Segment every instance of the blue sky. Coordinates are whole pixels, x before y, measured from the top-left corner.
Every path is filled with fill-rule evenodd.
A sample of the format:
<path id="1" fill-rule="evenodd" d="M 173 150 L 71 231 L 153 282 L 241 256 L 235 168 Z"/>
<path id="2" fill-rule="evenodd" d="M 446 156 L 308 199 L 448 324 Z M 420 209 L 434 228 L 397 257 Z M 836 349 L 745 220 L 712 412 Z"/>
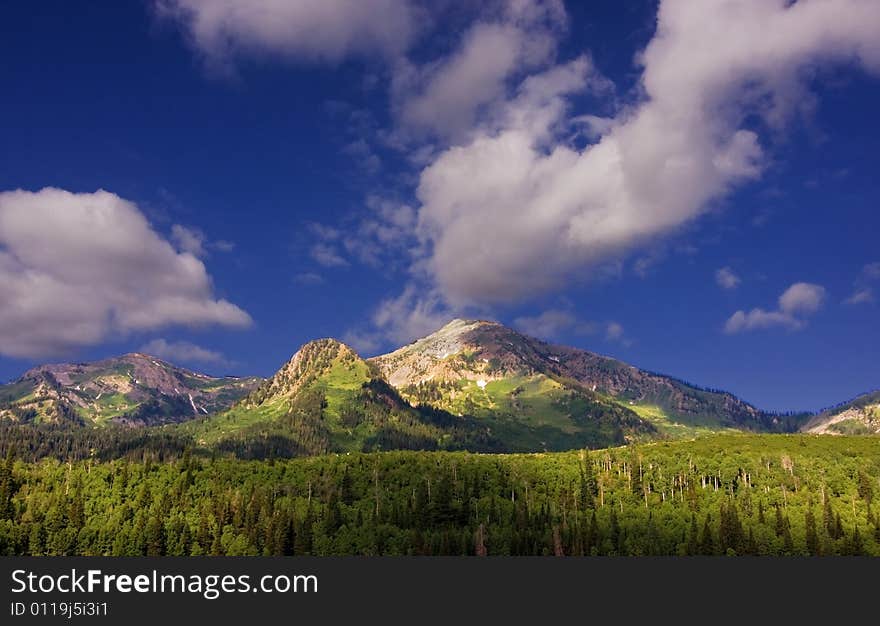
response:
<path id="1" fill-rule="evenodd" d="M 0 289 L 0 380 L 12 379 L 35 362 L 90 359 L 141 349 L 208 372 L 269 375 L 305 341 L 326 335 L 345 339 L 366 355 L 392 348 L 459 316 L 494 318 L 545 338 L 612 355 L 644 368 L 736 393 L 759 407 L 776 410 L 818 409 L 880 386 L 878 305 L 880 278 L 876 111 L 880 109 L 880 5 L 871 1 L 736 0 L 719 5 L 684 1 L 566 3 L 538 0 L 422 3 L 414 0 L 332 1 L 316 4 L 255 0 L 246 14 L 230 1 L 169 0 L 91 4 L 13 2 L 3 8 L 0 75 L 4 96 L 0 108 Z"/>

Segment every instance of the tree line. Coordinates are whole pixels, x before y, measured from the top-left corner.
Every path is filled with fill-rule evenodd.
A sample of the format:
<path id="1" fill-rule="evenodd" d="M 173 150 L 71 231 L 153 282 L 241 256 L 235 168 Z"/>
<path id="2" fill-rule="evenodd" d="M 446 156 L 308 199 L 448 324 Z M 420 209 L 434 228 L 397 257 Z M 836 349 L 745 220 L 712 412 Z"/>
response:
<path id="1" fill-rule="evenodd" d="M 336 454 L 289 460 L 248 461 L 200 457 L 185 451 L 173 460 L 100 460 L 23 462 L 10 453 L 0 467 L 0 554 L 65 555 L 350 555 L 880 555 L 880 515 L 874 498 L 880 488 L 880 439 L 843 437 L 723 435 L 686 442 L 666 442 L 594 451 L 521 455 L 491 455 L 460 452 L 396 452 Z"/>

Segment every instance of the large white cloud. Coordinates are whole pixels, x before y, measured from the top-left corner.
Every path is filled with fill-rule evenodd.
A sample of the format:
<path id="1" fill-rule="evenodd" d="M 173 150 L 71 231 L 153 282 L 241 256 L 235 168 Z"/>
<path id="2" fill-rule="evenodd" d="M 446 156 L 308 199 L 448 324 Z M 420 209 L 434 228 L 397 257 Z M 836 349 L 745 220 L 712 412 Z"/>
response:
<path id="1" fill-rule="evenodd" d="M 555 56 L 559 35 L 565 28 L 568 21 L 561 0 L 515 0 L 497 3 L 494 11 L 489 11 L 468 28 L 450 54 L 435 61 L 418 66 L 400 60 L 396 68 L 393 87 L 400 122 L 406 127 L 428 131 L 448 140 L 457 141 L 467 137 L 475 129 L 482 108 L 489 108 L 506 99 L 509 81 L 516 76 L 522 76 L 552 61 Z"/>
<path id="2" fill-rule="evenodd" d="M 40 357 L 98 343 L 115 334 L 150 330 L 171 325 L 220 325 L 243 327 L 251 324 L 251 317 L 236 305 L 214 296 L 212 282 L 203 263 L 189 252 L 179 252 L 153 229 L 137 206 L 110 192 L 73 193 L 53 187 L 34 192 L 20 190 L 0 192 L 0 298 L 0 354 L 21 357 Z"/>
<path id="3" fill-rule="evenodd" d="M 845 63 L 880 72 L 880 1 L 864 0 L 660 0 L 655 35 L 637 59 L 642 72 L 635 97 L 621 107 L 587 56 L 560 65 L 554 61 L 567 21 L 561 0 L 497 0 L 486 3 L 431 3 L 381 0 L 377 2 L 256 0 L 245 5 L 233 0 L 161 0 L 158 6 L 184 23 L 196 47 L 210 59 L 224 61 L 235 55 L 273 54 L 295 59 L 335 60 L 362 53 L 387 58 L 396 132 L 386 132 L 380 141 L 410 152 L 411 162 L 425 164 L 417 184 L 418 218 L 411 274 L 404 294 L 382 304 L 375 317 L 380 329 L 392 327 L 387 312 L 395 308 L 403 321 L 389 334 L 401 337 L 446 312 L 530 299 L 535 294 L 594 276 L 642 245 L 649 245 L 690 223 L 739 185 L 762 176 L 770 143 L 795 115 L 809 110 L 816 99 L 809 87 L 817 66 Z M 461 36 L 441 36 L 443 53 L 432 58 L 433 45 L 414 52 L 419 36 L 432 31 L 432 16 L 450 7 L 459 18 Z M 402 256 L 394 242 L 372 243 L 367 233 L 357 247 L 343 245 L 349 238 L 341 237 L 333 248 L 376 263 L 376 248 Z M 581 98 L 590 90 L 605 104 L 598 110 L 574 110 L 595 98 Z M 759 326 L 779 316 L 753 315 Z M 409 242 L 415 233 L 407 231 L 399 239 Z"/>
<path id="4" fill-rule="evenodd" d="M 422 172 L 418 191 L 422 237 L 432 246 L 427 265 L 431 278 L 449 300 L 458 303 L 515 301 L 558 286 L 574 276 L 587 277 L 595 266 L 676 229 L 703 213 L 713 200 L 762 173 L 765 157 L 757 132 L 761 125 L 745 126 L 745 116 L 756 112 L 767 124 L 779 129 L 806 88 L 799 82 L 803 71 L 824 62 L 858 63 L 872 71 L 880 70 L 880 3 L 870 0 L 736 0 L 716 1 L 664 0 L 659 9 L 657 32 L 641 56 L 643 96 L 639 104 L 590 126 L 598 141 L 580 150 L 569 142 L 571 117 L 565 106 L 567 97 L 590 86 L 590 66 L 580 60 L 527 79 L 498 124 L 489 124 L 467 144 L 448 148 Z"/>
<path id="5" fill-rule="evenodd" d="M 415 31 L 417 12 L 408 0 L 249 0 L 154 0 L 158 13 L 179 20 L 186 28 L 192 44 L 213 66 L 225 67 L 239 55 L 281 54 L 292 59 L 317 60 L 336 62 L 348 56 L 358 54 L 396 56 L 406 49 Z"/>

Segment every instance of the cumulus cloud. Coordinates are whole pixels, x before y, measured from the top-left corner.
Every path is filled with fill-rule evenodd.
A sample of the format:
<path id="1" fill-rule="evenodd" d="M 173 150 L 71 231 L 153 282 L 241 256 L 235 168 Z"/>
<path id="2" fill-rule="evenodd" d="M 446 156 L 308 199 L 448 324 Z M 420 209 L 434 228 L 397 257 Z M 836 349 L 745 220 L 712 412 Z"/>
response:
<path id="1" fill-rule="evenodd" d="M 156 338 L 140 347 L 139 351 L 144 353 L 176 363 L 197 363 L 222 366 L 229 365 L 229 362 L 222 353 L 204 348 L 188 341 L 168 341 L 163 338 Z"/>
<path id="2" fill-rule="evenodd" d="M 338 62 L 351 55 L 377 55 L 394 58 L 407 48 L 415 32 L 418 12 L 409 0 L 373 0 L 366 2 L 359 0 L 251 0 L 245 4 L 238 0 L 153 0 L 158 15 L 176 20 L 183 25 L 191 44 L 213 69 L 228 69 L 238 56 L 281 55 L 291 60 Z"/>
<path id="3" fill-rule="evenodd" d="M 807 92 L 800 78 L 804 70 L 821 63 L 854 62 L 872 71 L 880 71 L 880 4 L 858 0 L 823 1 L 743 0 L 719 3 L 664 0 L 660 6 L 656 34 L 640 57 L 642 98 L 595 129 L 599 139 L 583 148 L 570 144 L 570 97 L 590 88 L 591 65 L 583 58 L 529 77 L 490 125 L 475 132 L 471 141 L 445 149 L 420 175 L 420 233 L 430 248 L 427 264 L 431 280 L 454 302 L 513 302 L 559 286 L 574 276 L 589 276 L 590 269 L 682 227 L 739 184 L 760 177 L 767 158 L 759 136 L 762 128 L 781 128 Z M 747 119 L 761 118 L 762 124 L 747 123 Z"/>
<path id="4" fill-rule="evenodd" d="M 99 343 L 111 336 L 175 325 L 245 327 L 253 323 L 249 315 L 237 306 L 215 296 L 212 282 L 203 263 L 190 252 L 179 252 L 153 229 L 136 205 L 103 189 L 93 193 L 73 193 L 53 187 L 34 192 L 20 190 L 0 192 L 0 283 L 3 287 L 3 297 L 0 301 L 0 354 L 19 357 L 41 357 Z"/>
<path id="5" fill-rule="evenodd" d="M 823 286 L 802 282 L 791 285 L 779 298 L 779 307 L 780 311 L 792 315 L 810 315 L 816 312 L 821 306 L 825 298 L 826 292 Z"/>
<path id="6" fill-rule="evenodd" d="M 778 309 L 770 311 L 760 308 L 755 308 L 747 312 L 742 310 L 737 311 L 726 321 L 724 331 L 728 334 L 734 334 L 742 332 L 775 327 L 781 327 L 790 330 L 802 330 L 806 325 L 806 318 L 815 313 L 821 308 L 826 296 L 826 291 L 823 286 L 803 282 L 799 282 L 792 285 L 781 294 L 778 300 Z"/>
<path id="7" fill-rule="evenodd" d="M 401 122 L 406 126 L 424 129 L 448 139 L 462 139 L 475 127 L 480 110 L 506 98 L 509 79 L 545 64 L 554 57 L 560 32 L 564 30 L 567 20 L 563 5 L 559 0 L 543 1 L 529 0 L 501 3 L 499 11 L 476 22 L 465 32 L 457 48 L 446 57 L 420 67 L 404 64 L 397 71 L 394 84 Z"/>
<path id="8" fill-rule="evenodd" d="M 792 330 L 799 330 L 804 327 L 805 322 L 781 311 L 767 311 L 761 308 L 755 308 L 747 312 L 740 310 L 734 313 L 727 321 L 724 328 L 726 333 L 734 334 L 746 331 L 776 327 L 782 327 Z"/>
<path id="9" fill-rule="evenodd" d="M 555 60 L 567 20 L 560 0 L 501 0 L 458 10 L 469 15 L 450 49 L 431 59 L 431 48 L 412 55 L 417 32 L 430 32 L 430 14 L 439 6 L 401 0 L 300 2 L 257 0 L 244 9 L 234 0 L 160 0 L 159 11 L 182 22 L 195 47 L 211 61 L 224 63 L 234 56 L 272 54 L 298 60 L 337 60 L 354 55 L 377 55 L 388 60 L 393 118 L 404 128 L 421 130 L 430 136 L 422 145 L 388 132 L 386 144 L 407 151 L 411 163 L 423 163 L 416 188 L 416 225 L 400 238 L 419 237 L 412 249 L 410 273 L 427 297 L 413 297 L 410 286 L 391 302 L 404 319 L 401 328 L 442 311 L 523 301 L 576 280 L 588 280 L 640 248 L 652 245 L 694 221 L 738 186 L 760 177 L 769 160 L 767 151 L 792 119 L 811 110 L 817 100 L 808 87 L 817 67 L 843 63 L 880 73 L 880 3 L 869 0 L 732 0 L 712 2 L 660 0 L 656 32 L 637 60 L 641 74 L 636 91 L 623 105 L 587 55 L 561 63 Z M 312 251 L 316 261 L 332 266 L 347 263 L 343 253 L 376 265 L 378 244 L 362 245 L 355 231 Z M 734 326 L 794 325 L 795 313 L 757 309 L 755 315 L 743 312 Z M 384 301 L 376 315 L 389 328 L 388 303 Z"/>
<path id="10" fill-rule="evenodd" d="M 730 267 L 724 267 L 717 270 L 715 274 L 716 283 L 722 288 L 728 290 L 735 289 L 740 284 L 741 280 L 739 276 L 735 274 Z"/>

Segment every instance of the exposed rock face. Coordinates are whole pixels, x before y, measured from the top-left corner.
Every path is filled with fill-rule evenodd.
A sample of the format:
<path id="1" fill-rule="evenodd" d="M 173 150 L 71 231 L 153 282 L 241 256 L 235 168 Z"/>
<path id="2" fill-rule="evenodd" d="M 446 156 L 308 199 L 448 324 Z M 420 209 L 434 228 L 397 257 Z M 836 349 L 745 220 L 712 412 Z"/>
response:
<path id="1" fill-rule="evenodd" d="M 804 425 L 803 430 L 807 432 L 821 434 L 880 434 L 880 390 L 864 394 L 851 401 L 824 411 L 814 417 Z"/>

